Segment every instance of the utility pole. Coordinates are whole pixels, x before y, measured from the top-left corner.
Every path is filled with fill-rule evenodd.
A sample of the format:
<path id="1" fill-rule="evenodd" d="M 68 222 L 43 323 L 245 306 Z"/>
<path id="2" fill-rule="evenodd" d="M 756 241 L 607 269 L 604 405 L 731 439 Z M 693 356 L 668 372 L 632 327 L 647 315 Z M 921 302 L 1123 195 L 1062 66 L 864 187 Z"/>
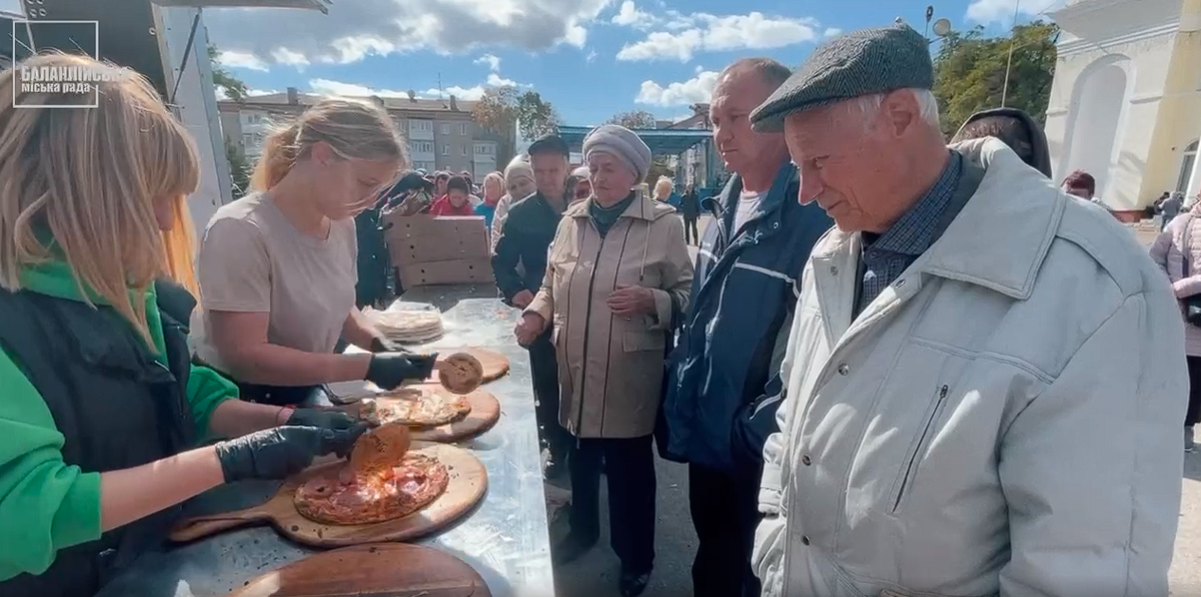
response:
<path id="1" fill-rule="evenodd" d="M 1013 21 L 1013 25 L 1011 29 L 1011 42 L 1009 46 L 1005 76 L 1003 86 L 1003 93 L 1001 101 L 1001 108 L 1006 107 L 1008 84 L 1010 77 L 1012 62 L 1016 41 L 1016 32 L 1017 20 L 1019 15 L 1020 5 L 1020 0 L 1015 0 L 1015 7 Z"/>
<path id="2" fill-rule="evenodd" d="M 437 74 L 437 85 L 439 93 L 439 100 L 443 100 L 443 88 L 442 83 L 441 74 L 439 71 Z"/>

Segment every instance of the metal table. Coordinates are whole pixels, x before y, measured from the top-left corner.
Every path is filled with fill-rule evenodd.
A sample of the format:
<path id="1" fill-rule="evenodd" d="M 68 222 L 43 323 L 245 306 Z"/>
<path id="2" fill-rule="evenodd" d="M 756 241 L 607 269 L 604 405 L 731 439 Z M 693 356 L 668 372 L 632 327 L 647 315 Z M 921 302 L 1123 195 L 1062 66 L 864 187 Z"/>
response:
<path id="1" fill-rule="evenodd" d="M 444 286 L 415 289 L 404 294 L 404 301 L 430 303 L 442 309 L 447 334 L 427 348 L 484 347 L 503 353 L 511 362 L 510 374 L 485 386 L 500 399 L 503 413 L 497 426 L 476 440 L 462 444 L 478 456 L 488 470 L 489 490 L 481 505 L 458 523 L 419 543 L 438 547 L 463 559 L 482 575 L 494 597 L 551 597 L 554 593 L 539 449 L 528 360 L 525 350 L 516 345 L 511 334 L 519 313 L 495 297 L 494 287 Z M 197 542 L 142 556 L 115 579 L 97 597 L 221 597 L 255 577 L 301 559 L 317 550 L 286 541 L 269 525 L 227 532 Z"/>

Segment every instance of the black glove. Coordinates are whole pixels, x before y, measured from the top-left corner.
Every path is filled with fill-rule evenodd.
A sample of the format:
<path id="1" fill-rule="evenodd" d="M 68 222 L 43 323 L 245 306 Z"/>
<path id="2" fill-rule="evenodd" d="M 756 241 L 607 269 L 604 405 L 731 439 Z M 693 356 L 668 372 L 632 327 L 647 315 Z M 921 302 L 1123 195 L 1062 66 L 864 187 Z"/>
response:
<path id="1" fill-rule="evenodd" d="M 348 429 L 341 430 L 321 429 L 314 427 L 285 426 L 261 431 L 235 439 L 218 443 L 215 447 L 226 483 L 251 479 L 282 479 L 308 468 L 315 457 L 335 453 L 340 457 L 345 457 L 352 448 L 355 442 L 368 428 L 367 423 L 360 423 Z"/>
<path id="2" fill-rule="evenodd" d="M 373 337 L 369 350 L 373 353 L 382 353 L 391 352 L 405 354 L 412 354 L 399 343 L 380 337 Z"/>
<path id="3" fill-rule="evenodd" d="M 387 352 L 373 355 L 370 362 L 366 379 L 385 390 L 391 390 L 401 385 L 404 381 L 422 381 L 428 378 L 432 373 L 436 359 L 437 353 L 426 355 L 417 355 Z"/>
<path id="4" fill-rule="evenodd" d="M 324 410 L 305 408 L 297 408 L 284 424 L 288 426 L 313 427 L 338 431 L 349 429 L 356 425 L 359 421 L 346 413 L 338 410 Z"/>

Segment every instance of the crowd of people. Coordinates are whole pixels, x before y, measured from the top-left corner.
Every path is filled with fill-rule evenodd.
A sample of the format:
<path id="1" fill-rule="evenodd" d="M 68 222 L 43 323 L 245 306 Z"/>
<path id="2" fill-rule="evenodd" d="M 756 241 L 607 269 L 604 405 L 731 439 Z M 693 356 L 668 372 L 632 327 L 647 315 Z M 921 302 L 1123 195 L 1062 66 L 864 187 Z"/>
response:
<path id="1" fill-rule="evenodd" d="M 992 110 L 972 117 L 949 144 L 941 132 L 928 41 L 905 24 L 853 32 L 824 42 L 794 71 L 770 59 L 739 59 L 719 73 L 710 106 L 714 142 L 733 177 L 702 209 L 715 216 L 697 240 L 698 198 L 661 183 L 642 193 L 652 153 L 635 132 L 614 124 L 597 127 L 583 141 L 584 166 L 572 171 L 566 142 L 547 136 L 477 189 L 462 174 L 407 172 L 404 143 L 387 114 L 374 104 L 324 99 L 267 140 L 249 195 L 222 207 L 205 228 L 195 265 L 185 199 L 200 181 L 196 150 L 189 135 L 142 78 L 104 80 L 97 107 L 70 111 L 13 107 L 83 102 L 83 97 L 18 91 L 12 71 L 0 74 L 0 385 L 0 596 L 90 597 L 125 564 L 155 546 L 182 502 L 219 484 L 248 479 L 283 479 L 326 453 L 344 454 L 365 428 L 342 412 L 306 408 L 327 382 L 366 379 L 385 389 L 429 377 L 436 355 L 407 353 L 383 337 L 361 313 L 355 287 L 361 238 L 354 221 L 374 210 L 490 217 L 496 285 L 505 302 L 519 310 L 514 339 L 528 349 L 539 430 L 549 455 L 546 479 L 570 484 L 569 534 L 551 547 L 554 564 L 563 566 L 592 549 L 600 537 L 600 479 L 607 480 L 611 545 L 621 562 L 617 591 L 627 597 L 644 592 L 655 564 L 655 456 L 688 464 L 690 513 L 699 540 L 691 575 L 697 596 L 1028 595 L 1166 595 L 1181 496 L 1182 422 L 1189 448 L 1199 409 L 1201 278 L 1190 267 L 1201 251 L 1191 232 L 1199 208 L 1181 209 L 1149 252 L 1104 210 L 1072 192 L 1096 193 L 1080 175 L 1055 185 L 1038 123 L 1017 110 Z M 84 57 L 31 57 L 29 66 L 97 66 Z M 366 351 L 345 355 L 341 341 Z"/>

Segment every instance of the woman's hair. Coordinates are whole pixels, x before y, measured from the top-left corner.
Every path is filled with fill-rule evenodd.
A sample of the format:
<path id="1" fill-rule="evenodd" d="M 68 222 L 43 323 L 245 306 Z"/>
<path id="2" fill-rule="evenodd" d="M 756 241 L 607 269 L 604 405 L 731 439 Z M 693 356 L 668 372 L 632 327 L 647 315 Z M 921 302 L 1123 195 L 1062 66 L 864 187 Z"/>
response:
<path id="1" fill-rule="evenodd" d="M 176 213 L 186 209 L 183 198 L 197 189 L 199 178 L 197 151 L 188 132 L 163 105 L 153 87 L 137 73 L 76 55 L 49 54 L 33 57 L 0 74 L 0 286 L 12 292 L 21 289 L 21 269 L 54 260 L 66 261 L 84 298 L 109 304 L 149 339 L 145 308 L 146 292 L 157 278 L 170 268 L 154 205 L 173 200 Z M 20 67 L 78 67 L 89 70 L 110 69 L 113 80 L 94 82 L 97 94 L 27 93 L 18 88 Z M 176 222 L 175 228 L 190 228 L 186 222 Z"/>
<path id="2" fill-rule="evenodd" d="M 251 182 L 251 189 L 264 192 L 279 183 L 298 160 L 307 157 L 313 145 L 323 141 L 338 155 L 344 159 L 399 160 L 402 168 L 406 168 L 408 160 L 406 145 L 386 111 L 377 105 L 351 100 L 329 98 L 322 100 L 307 109 L 297 118 L 285 126 L 277 128 L 265 140 L 262 154 L 256 165 Z"/>
<path id="3" fill-rule="evenodd" d="M 486 175 L 484 179 L 481 191 L 485 193 L 488 186 L 489 182 L 494 182 L 500 190 L 500 194 L 503 195 L 506 187 L 504 177 L 500 172 L 493 171 Z"/>
<path id="4" fill-rule="evenodd" d="M 667 198 L 671 193 L 673 189 L 673 183 L 668 177 L 660 177 L 655 184 L 653 193 L 655 198 Z"/>
<path id="5" fill-rule="evenodd" d="M 196 241 L 194 225 L 186 201 L 186 196 L 181 196 L 172 206 L 174 214 L 174 224 L 171 230 L 162 232 L 162 238 L 164 247 L 166 272 L 172 280 L 186 288 L 195 298 L 200 299 L 200 288 L 196 277 L 195 256 Z"/>
<path id="6" fill-rule="evenodd" d="M 1016 153 L 1022 161 L 1029 165 L 1034 165 L 1034 139 L 1026 124 L 1022 119 L 1009 115 L 991 115 L 970 122 L 964 125 L 951 140 L 952 144 L 964 141 L 992 136 L 1000 140 Z"/>
<path id="7" fill-rule="evenodd" d="M 461 176 L 451 176 L 448 181 L 446 189 L 448 193 L 452 190 L 459 190 L 467 195 L 471 195 L 471 186 L 467 179 Z"/>

